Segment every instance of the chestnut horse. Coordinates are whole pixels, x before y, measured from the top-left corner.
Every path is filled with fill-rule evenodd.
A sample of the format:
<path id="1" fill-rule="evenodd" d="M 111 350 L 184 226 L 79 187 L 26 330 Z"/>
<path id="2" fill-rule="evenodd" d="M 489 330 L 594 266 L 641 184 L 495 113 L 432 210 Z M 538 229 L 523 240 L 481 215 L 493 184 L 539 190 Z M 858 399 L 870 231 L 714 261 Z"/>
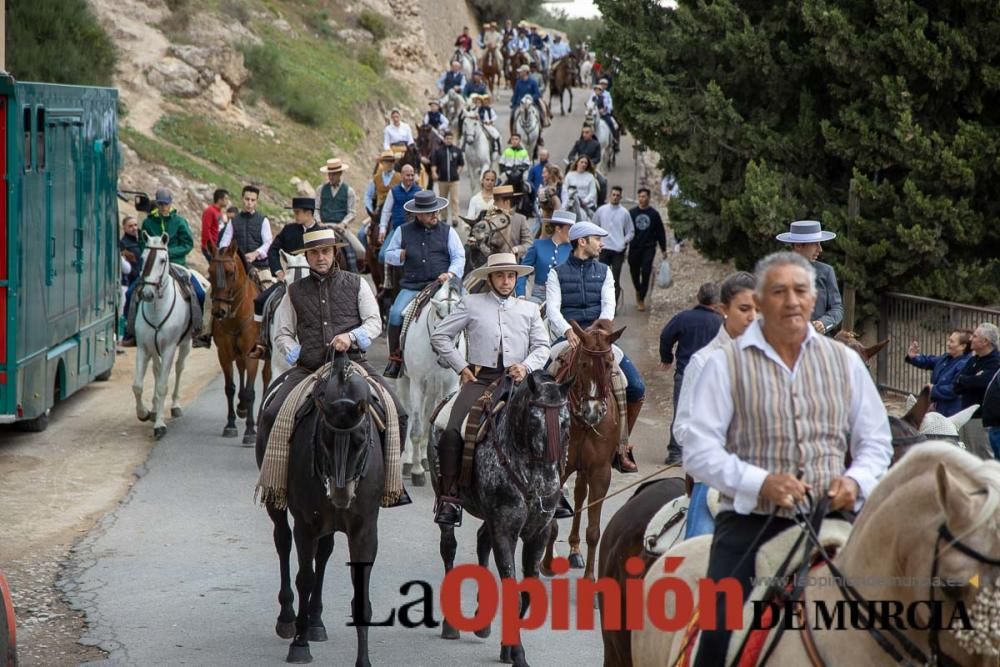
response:
<path id="1" fill-rule="evenodd" d="M 559 378 L 574 376 L 569 396 L 571 413 L 570 440 L 567 464 L 562 477 L 563 484 L 573 471 L 577 473 L 574 495 L 574 514 L 569 538 L 571 567 L 579 568 L 583 565 L 579 535 L 582 509 L 586 500 L 590 500 L 586 538 L 588 550 L 583 577 L 593 582 L 598 543 L 600 538 L 603 501 L 610 485 L 613 456 L 619 445 L 621 433 L 618 404 L 612 389 L 612 374 L 615 364 L 612 344 L 621 336 L 625 328 L 613 332 L 611 320 L 598 319 L 585 331 L 574 321 L 570 323 L 580 341 L 559 373 Z M 554 521 L 543 562 L 544 572 L 550 572 L 558 528 Z M 591 604 L 580 600 L 577 604 Z"/>
<path id="2" fill-rule="evenodd" d="M 519 51 L 510 55 L 506 60 L 506 69 L 505 74 L 509 87 L 513 90 L 518 77 L 517 68 L 528 63 L 528 56 L 524 53 Z"/>
<path id="3" fill-rule="evenodd" d="M 253 408 L 255 397 L 254 386 L 257 374 L 258 360 L 248 356 L 257 342 L 259 324 L 254 321 L 253 303 L 258 294 L 258 288 L 235 244 L 220 249 L 210 242 L 208 248 L 210 253 L 209 276 L 212 288 L 213 320 L 212 335 L 217 347 L 217 355 L 225 377 L 225 391 L 227 399 L 227 422 L 223 432 L 223 437 L 236 437 L 238 433 L 236 425 L 237 416 L 246 421 L 243 439 L 243 445 L 254 445 L 256 441 L 256 416 Z M 265 391 L 271 380 L 270 362 L 265 361 L 262 371 L 263 387 Z M 234 411 L 233 401 L 236 391 L 233 375 L 234 363 L 239 375 L 239 402 Z"/>
<path id="4" fill-rule="evenodd" d="M 549 98 L 548 107 L 551 115 L 553 107 L 552 103 L 553 97 L 557 95 L 560 102 L 561 115 L 566 115 L 563 99 L 564 93 L 569 93 L 569 112 L 572 113 L 573 101 L 572 87 L 582 85 L 580 81 L 579 66 L 575 55 L 571 53 L 556 62 L 551 71 L 549 86 Z"/>
<path id="5" fill-rule="evenodd" d="M 503 64 L 503 60 L 498 48 L 495 46 L 486 50 L 483 56 L 481 69 L 486 83 L 491 94 L 494 94 L 495 88 L 500 86 L 502 80 Z"/>

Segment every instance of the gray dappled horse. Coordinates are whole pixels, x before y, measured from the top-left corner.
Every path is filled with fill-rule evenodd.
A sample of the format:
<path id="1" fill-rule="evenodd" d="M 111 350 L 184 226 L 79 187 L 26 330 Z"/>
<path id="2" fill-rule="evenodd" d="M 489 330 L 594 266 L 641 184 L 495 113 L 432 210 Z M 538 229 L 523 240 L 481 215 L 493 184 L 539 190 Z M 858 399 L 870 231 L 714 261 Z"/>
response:
<path id="1" fill-rule="evenodd" d="M 572 378 L 560 385 L 545 371 L 535 371 L 510 390 L 506 407 L 495 420 L 476 448 L 473 473 L 475 488 L 460 488 L 459 493 L 466 513 L 484 520 L 477 533 L 477 555 L 480 566 L 487 567 L 491 549 L 501 578 L 515 578 L 514 554 L 518 539 L 522 542 L 522 576 L 538 577 L 540 562 L 559 497 L 569 434 L 570 415 L 567 398 Z M 440 525 L 441 534 L 440 547 L 446 573 L 453 569 L 457 545 L 453 526 Z M 523 645 L 501 646 L 501 661 L 526 667 Z M 435 437 L 428 451 L 433 468 L 437 468 L 437 430 L 433 429 Z M 459 639 L 459 631 L 443 621 L 442 638 Z M 474 633 L 484 639 L 490 635 L 490 625 Z M 521 593 L 521 614 L 527 610 L 528 596 Z"/>

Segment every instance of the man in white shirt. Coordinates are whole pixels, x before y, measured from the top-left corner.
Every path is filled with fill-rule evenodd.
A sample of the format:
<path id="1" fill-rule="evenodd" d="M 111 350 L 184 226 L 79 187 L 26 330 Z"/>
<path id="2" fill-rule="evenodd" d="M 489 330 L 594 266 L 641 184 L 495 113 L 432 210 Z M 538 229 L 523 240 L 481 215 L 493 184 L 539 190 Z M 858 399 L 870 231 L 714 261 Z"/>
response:
<path id="1" fill-rule="evenodd" d="M 383 150 L 387 150 L 394 145 L 399 144 L 407 146 L 415 143 L 410 126 L 406 123 L 401 122 L 401 115 L 399 109 L 392 109 L 390 116 L 390 123 L 384 128 L 383 145 Z"/>
<path id="2" fill-rule="evenodd" d="M 273 235 L 268 218 L 257 210 L 260 189 L 248 184 L 242 191 L 243 208 L 226 227 L 219 241 L 219 248 L 224 248 L 235 242 L 238 249 L 244 256 L 247 262 L 252 264 L 261 273 L 268 273 L 260 279 L 264 282 L 270 282 L 270 273 L 268 265 L 268 251 L 273 240 Z"/>
<path id="3" fill-rule="evenodd" d="M 885 409 L 861 357 L 846 347 L 817 334 L 809 322 L 816 298 L 815 273 L 810 263 L 796 253 L 774 253 L 757 264 L 756 302 L 763 317 L 752 324 L 738 341 L 711 354 L 693 388 L 691 403 L 700 407 L 690 415 L 683 453 L 684 467 L 692 477 L 722 492 L 708 567 L 708 578 L 717 581 L 732 576 L 742 583 L 744 600 L 749 593 L 759 546 L 796 522 L 791 518 L 804 509 L 807 490 L 817 502 L 829 498 L 831 511 L 856 512 L 887 469 L 892 457 L 891 438 Z M 703 631 L 695 667 L 724 665 L 731 632 L 719 629 Z M 725 628 L 726 595 L 717 596 L 717 628 Z M 843 470 L 848 448 L 852 456 L 851 467 Z"/>
<path id="4" fill-rule="evenodd" d="M 611 189 L 607 203 L 601 206 L 596 210 L 592 221 L 609 233 L 604 240 L 604 246 L 599 257 L 599 261 L 609 266 L 614 278 L 616 301 L 621 301 L 622 293 L 620 280 L 621 272 L 628 246 L 635 234 L 634 226 L 631 215 L 627 209 L 621 206 L 623 187 L 615 185 Z"/>

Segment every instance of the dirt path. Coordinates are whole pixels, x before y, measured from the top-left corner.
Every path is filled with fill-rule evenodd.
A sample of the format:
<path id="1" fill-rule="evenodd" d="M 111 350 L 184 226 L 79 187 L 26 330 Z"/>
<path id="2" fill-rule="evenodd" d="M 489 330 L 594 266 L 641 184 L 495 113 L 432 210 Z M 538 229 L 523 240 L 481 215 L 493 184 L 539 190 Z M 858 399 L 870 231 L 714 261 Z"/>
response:
<path id="1" fill-rule="evenodd" d="M 62 564 L 74 544 L 123 498 L 135 481 L 153 445 L 150 425 L 136 421 L 131 386 L 134 370 L 134 349 L 118 357 L 110 381 L 93 384 L 54 408 L 48 430 L 38 434 L 21 433 L 9 426 L 0 430 L 0 517 L 0 567 L 4 570 L 12 588 L 18 627 L 20 665 L 74 665 L 103 657 L 98 650 L 76 644 L 84 629 L 81 616 L 67 607 L 58 588 Z M 183 403 L 190 402 L 219 371 L 214 351 L 195 350 L 189 358 L 183 381 Z M 151 371 L 146 382 L 145 396 L 152 396 Z"/>

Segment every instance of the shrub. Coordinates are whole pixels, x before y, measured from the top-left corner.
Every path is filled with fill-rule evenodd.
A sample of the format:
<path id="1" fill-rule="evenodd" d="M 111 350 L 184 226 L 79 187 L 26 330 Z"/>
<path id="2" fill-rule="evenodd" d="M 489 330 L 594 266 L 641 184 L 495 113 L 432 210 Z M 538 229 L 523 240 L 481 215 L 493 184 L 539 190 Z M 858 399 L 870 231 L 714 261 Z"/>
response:
<path id="1" fill-rule="evenodd" d="M 329 23 L 329 16 L 327 12 L 323 11 L 319 11 L 312 14 L 308 17 L 307 24 L 314 33 L 319 36 L 325 38 L 331 38 L 333 35 L 333 31 Z"/>
<path id="2" fill-rule="evenodd" d="M 297 122 L 314 127 L 320 126 L 325 119 L 326 113 L 321 101 L 309 87 L 300 80 L 288 75 L 282 67 L 280 50 L 270 42 L 257 45 L 244 45 L 242 49 L 246 65 L 251 74 L 249 84 L 269 102 Z"/>
<path id="3" fill-rule="evenodd" d="M 222 0 L 220 6 L 220 10 L 226 15 L 245 25 L 249 23 L 251 18 L 250 10 L 245 3 L 240 0 Z"/>
<path id="4" fill-rule="evenodd" d="M 388 36 L 388 27 L 384 17 L 380 14 L 368 9 L 364 9 L 360 14 L 357 19 L 359 27 L 371 33 L 377 42 Z"/>
<path id="5" fill-rule="evenodd" d="M 360 48 L 357 55 L 357 61 L 361 64 L 367 67 L 377 74 L 383 74 L 386 68 L 385 63 L 378 49 L 369 45 Z"/>

